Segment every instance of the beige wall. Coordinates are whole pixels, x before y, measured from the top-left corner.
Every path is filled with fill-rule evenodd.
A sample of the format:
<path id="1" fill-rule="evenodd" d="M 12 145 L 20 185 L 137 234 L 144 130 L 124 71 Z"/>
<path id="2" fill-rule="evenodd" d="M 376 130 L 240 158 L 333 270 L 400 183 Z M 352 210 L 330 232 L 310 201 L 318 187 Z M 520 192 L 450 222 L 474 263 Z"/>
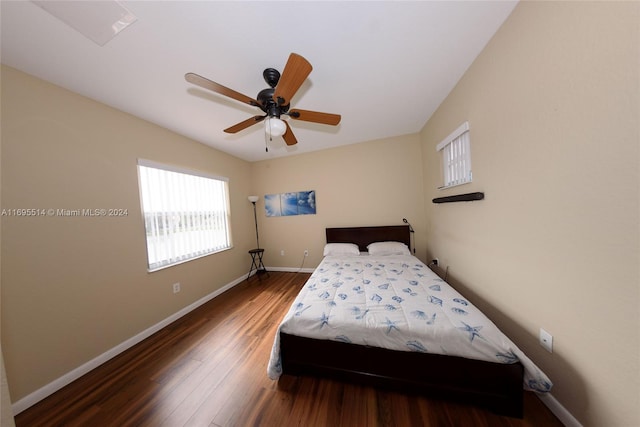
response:
<path id="1" fill-rule="evenodd" d="M 128 210 L 128 216 L 112 218 L 68 217 L 2 217 L 2 346 L 12 398 L 18 400 L 173 314 L 204 296 L 246 274 L 252 234 L 253 215 L 246 198 L 250 191 L 250 164 L 131 116 L 9 68 L 2 67 L 2 208 L 51 208 L 55 209 L 120 208 Z M 139 157 L 229 177 L 234 249 L 152 273 L 147 272 L 144 234 L 138 191 L 136 162 Z M 183 290 L 174 296 L 171 285 L 179 280 Z"/>
<path id="2" fill-rule="evenodd" d="M 11 427 L 15 426 L 9 388 L 4 363 L 4 358 L 1 347 L 2 347 L 0 342 L 0 418 L 0 426 L 7 427 Z M 2 139 L 0 137 L 0 161 L 1 159 L 1 143 Z M 0 201 L 1 199 L 1 175 L 0 177 Z M 1 277 L 1 256 L 0 258 L 0 279 Z M 0 221 L 0 242 L 1 240 L 1 223 Z M 1 306 L 1 291 L 0 293 L 0 308 Z M 0 329 L 1 327 L 1 315 L 0 317 Z M 0 255 L 1 253 L 1 244 L 0 246 Z M 1 288 L 1 281 L 0 283 L 0 290 Z"/>
<path id="3" fill-rule="evenodd" d="M 425 198 L 484 190 L 485 201 L 426 206 L 426 250 L 449 267 L 449 277 L 497 323 L 555 381 L 553 396 L 585 426 L 640 426 L 639 253 L 640 232 L 639 119 L 640 2 L 521 2 L 516 9 L 421 132 L 424 155 Z M 434 189 L 441 183 L 435 145 L 465 120 L 470 121 L 474 183 L 443 191 Z M 554 335 L 554 354 L 549 354 L 536 343 L 540 326 Z"/>
<path id="4" fill-rule="evenodd" d="M 424 203 L 421 196 L 423 187 L 420 141 L 417 134 L 379 140 L 295 156 L 252 163 L 252 179 L 254 192 L 261 197 L 258 203 L 258 220 L 261 246 L 265 247 L 265 264 L 276 267 L 299 267 L 302 263 L 304 250 L 309 249 L 309 256 L 303 267 L 316 267 L 322 257 L 326 227 L 384 225 L 402 225 L 402 218 L 407 218 L 418 234 L 424 231 Z M 264 209 L 264 195 L 306 190 L 316 190 L 317 215 L 266 217 Z M 425 245 L 423 240 L 418 239 L 416 255 L 424 260 Z M 285 250 L 285 256 L 280 255 L 281 250 Z"/>

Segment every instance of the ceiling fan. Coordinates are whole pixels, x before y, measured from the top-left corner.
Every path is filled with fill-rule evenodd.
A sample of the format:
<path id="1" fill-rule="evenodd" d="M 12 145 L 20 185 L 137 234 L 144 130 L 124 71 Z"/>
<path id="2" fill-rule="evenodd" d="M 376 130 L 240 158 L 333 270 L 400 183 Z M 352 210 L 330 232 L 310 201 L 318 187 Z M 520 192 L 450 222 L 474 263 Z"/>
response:
<path id="1" fill-rule="evenodd" d="M 266 82 L 270 87 L 260 91 L 255 99 L 242 94 L 194 73 L 187 73 L 185 77 L 186 81 L 212 91 L 259 108 L 266 114 L 254 116 L 223 130 L 227 133 L 236 133 L 266 119 L 265 133 L 269 137 L 282 136 L 286 144 L 290 146 L 297 144 L 297 140 L 292 131 L 287 121 L 282 120 L 280 116 L 287 115 L 293 119 L 329 125 L 338 125 L 341 119 L 341 115 L 298 109 L 290 109 L 290 101 L 306 79 L 312 70 L 311 64 L 303 57 L 295 53 L 291 53 L 281 75 L 276 69 L 268 68 L 264 70 L 263 75 Z"/>

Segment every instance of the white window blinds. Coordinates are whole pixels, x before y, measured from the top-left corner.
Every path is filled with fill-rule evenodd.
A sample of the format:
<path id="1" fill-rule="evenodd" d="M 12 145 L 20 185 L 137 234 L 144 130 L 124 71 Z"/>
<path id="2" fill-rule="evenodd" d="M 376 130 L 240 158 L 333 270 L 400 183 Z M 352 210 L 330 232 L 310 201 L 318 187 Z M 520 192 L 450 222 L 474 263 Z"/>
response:
<path id="1" fill-rule="evenodd" d="M 471 160 L 469 132 L 469 123 L 465 122 L 435 147 L 437 151 L 442 151 L 443 184 L 440 188 L 446 188 L 470 182 L 472 181 Z"/>
<path id="2" fill-rule="evenodd" d="M 149 272 L 155 270 L 220 251 L 231 247 L 228 194 L 228 179 L 190 172 L 144 160 L 138 160 L 140 194 L 146 233 Z"/>

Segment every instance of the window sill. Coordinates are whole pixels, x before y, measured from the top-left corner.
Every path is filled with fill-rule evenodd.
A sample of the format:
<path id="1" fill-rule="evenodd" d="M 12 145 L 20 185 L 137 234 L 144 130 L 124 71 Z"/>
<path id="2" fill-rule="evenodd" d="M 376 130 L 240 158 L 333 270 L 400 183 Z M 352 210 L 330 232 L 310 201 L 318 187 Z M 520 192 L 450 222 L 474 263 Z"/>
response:
<path id="1" fill-rule="evenodd" d="M 472 183 L 472 181 L 466 181 L 464 182 L 453 184 L 437 187 L 437 190 L 443 190 L 451 188 L 456 187 L 463 185 Z"/>
<path id="2" fill-rule="evenodd" d="M 147 268 L 147 272 L 150 273 L 156 272 L 168 268 L 182 264 L 202 258 L 219 253 L 232 249 L 233 249 L 233 246 L 217 250 L 190 258 L 178 261 L 164 265 L 153 268 Z"/>

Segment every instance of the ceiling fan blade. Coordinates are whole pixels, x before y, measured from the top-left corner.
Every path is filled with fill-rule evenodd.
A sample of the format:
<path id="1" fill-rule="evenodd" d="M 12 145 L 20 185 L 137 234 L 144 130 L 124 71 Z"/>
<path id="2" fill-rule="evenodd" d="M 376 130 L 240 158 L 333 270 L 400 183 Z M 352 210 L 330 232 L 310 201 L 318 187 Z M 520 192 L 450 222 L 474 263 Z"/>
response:
<path id="1" fill-rule="evenodd" d="M 236 100 L 254 106 L 260 106 L 258 101 L 240 93 L 226 87 L 194 73 L 186 73 L 184 79 L 188 82 Z"/>
<path id="2" fill-rule="evenodd" d="M 294 119 L 299 120 L 318 123 L 330 125 L 339 125 L 342 116 L 335 114 L 312 111 L 296 109 L 292 109 L 288 113 L 290 117 Z"/>
<path id="3" fill-rule="evenodd" d="M 229 133 L 236 133 L 255 124 L 260 122 L 264 120 L 266 116 L 254 116 L 237 124 L 230 127 L 224 130 L 224 132 Z"/>
<path id="4" fill-rule="evenodd" d="M 287 121 L 284 121 L 286 125 L 287 128 L 284 134 L 283 133 L 283 138 L 286 144 L 289 146 L 295 145 L 298 142 L 291 129 Z"/>
<path id="5" fill-rule="evenodd" d="M 273 95 L 273 100 L 280 105 L 288 105 L 291 99 L 306 79 L 312 70 L 311 64 L 303 57 L 295 53 L 291 53 L 289 57 Z"/>

